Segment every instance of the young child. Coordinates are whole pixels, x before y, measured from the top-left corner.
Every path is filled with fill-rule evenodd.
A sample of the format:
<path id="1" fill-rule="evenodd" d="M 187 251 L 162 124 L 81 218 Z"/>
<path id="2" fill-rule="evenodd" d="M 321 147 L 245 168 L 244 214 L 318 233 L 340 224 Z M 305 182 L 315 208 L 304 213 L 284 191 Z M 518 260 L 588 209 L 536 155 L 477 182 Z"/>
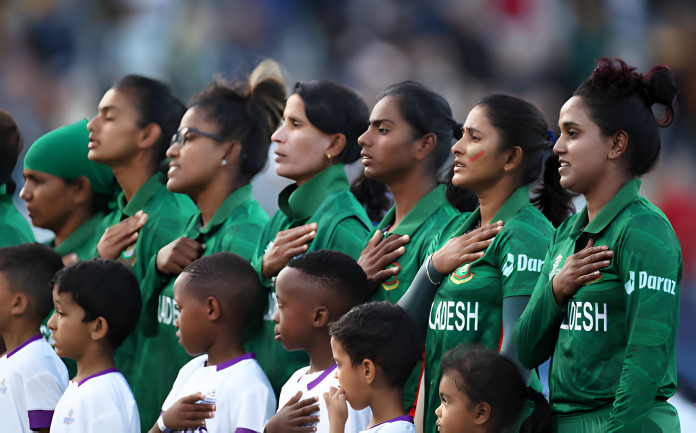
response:
<path id="1" fill-rule="evenodd" d="M 50 427 L 52 433 L 113 431 L 123 433 L 140 432 L 139 416 L 135 400 L 126 380 L 114 365 L 114 351 L 134 329 L 141 310 L 141 299 L 137 281 L 131 270 L 118 262 L 98 259 L 74 263 L 57 273 L 54 280 L 53 297 L 55 312 L 48 322 L 48 327 L 52 332 L 56 352 L 59 356 L 74 359 L 77 364 L 77 373 L 58 403 Z"/>
<path id="2" fill-rule="evenodd" d="M 415 327 L 408 315 L 398 306 L 385 301 L 362 304 L 355 307 L 330 327 L 332 353 L 337 365 L 336 373 L 341 389 L 334 388 L 323 394 L 324 400 L 328 408 L 331 426 L 330 433 L 342 433 L 347 415 L 346 402 L 356 409 L 370 407 L 372 411 L 372 418 L 366 431 L 373 433 L 416 433 L 413 419 L 404 408 L 402 397 L 404 386 L 420 355 L 420 346 Z"/>
<path id="3" fill-rule="evenodd" d="M 318 398 L 332 387 L 339 386 L 335 373 L 336 366 L 330 344 L 329 326 L 354 306 L 366 300 L 369 295 L 366 274 L 353 258 L 343 253 L 327 250 L 316 250 L 293 259 L 279 274 L 276 281 L 276 294 L 279 307 L 274 317 L 276 337 L 288 351 L 305 350 L 310 357 L 310 366 L 298 369 L 282 388 L 279 400 L 279 412 L 266 424 L 266 433 L 284 433 L 299 426 L 304 427 L 304 431 L 329 432 L 329 417 L 325 403 Z M 371 416 L 370 409 L 357 411 L 346 407 L 345 433 L 357 433 L 368 425 Z"/>
<path id="4" fill-rule="evenodd" d="M 6 353 L 0 359 L 0 424 L 2 431 L 13 432 L 48 431 L 54 410 L 68 383 L 68 374 L 65 366 L 39 332 L 40 325 L 44 317 L 49 314 L 52 308 L 50 280 L 63 265 L 60 255 L 45 245 L 30 243 L 0 249 L 0 333 L 6 344 Z"/>
<path id="5" fill-rule="evenodd" d="M 194 430 L 225 433 L 244 433 L 261 432 L 265 423 L 274 412 L 276 402 L 275 395 L 268 379 L 256 361 L 252 353 L 246 353 L 243 347 L 243 328 L 257 314 L 260 322 L 263 289 L 254 270 L 247 260 L 233 253 L 221 252 L 200 258 L 187 266 L 174 283 L 174 298 L 180 313 L 175 322 L 181 344 L 190 355 L 200 355 L 182 367 L 171 390 L 162 407 L 162 414 L 150 432 Z"/>
<path id="6" fill-rule="evenodd" d="M 533 400 L 535 407 L 534 411 L 522 424 L 520 431 L 526 432 L 551 433 L 556 431 L 549 405 L 544 396 L 526 385 L 517 367 L 507 358 L 497 352 L 480 347 L 461 344 L 445 353 L 442 359 L 442 375 L 439 386 L 441 405 L 434 411 L 437 416 L 437 427 L 440 433 L 452 432 L 493 433 L 502 432 L 504 428 L 515 423 L 521 414 L 527 399 Z"/>

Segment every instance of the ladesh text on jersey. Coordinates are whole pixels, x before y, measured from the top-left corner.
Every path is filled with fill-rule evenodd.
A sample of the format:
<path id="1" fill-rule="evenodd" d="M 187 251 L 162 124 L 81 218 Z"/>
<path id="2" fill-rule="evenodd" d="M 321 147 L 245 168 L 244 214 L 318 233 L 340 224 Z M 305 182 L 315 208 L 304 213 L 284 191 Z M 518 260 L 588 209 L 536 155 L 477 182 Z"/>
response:
<path id="1" fill-rule="evenodd" d="M 431 308 L 429 325 L 431 329 L 437 330 L 478 331 L 479 306 L 479 302 L 445 301 L 440 301 L 436 306 L 434 302 Z"/>
<path id="2" fill-rule="evenodd" d="M 164 295 L 160 295 L 159 298 L 158 313 L 157 317 L 159 322 L 168 325 L 174 325 L 175 320 L 177 319 L 180 314 L 180 312 L 176 305 L 176 302 L 171 297 Z"/>

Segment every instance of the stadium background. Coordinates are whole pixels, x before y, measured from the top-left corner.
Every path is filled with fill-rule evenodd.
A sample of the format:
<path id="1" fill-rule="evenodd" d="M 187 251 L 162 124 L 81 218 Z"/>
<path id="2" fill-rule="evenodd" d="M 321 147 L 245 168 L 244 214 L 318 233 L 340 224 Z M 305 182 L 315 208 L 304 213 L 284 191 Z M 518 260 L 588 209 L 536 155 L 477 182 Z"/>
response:
<path id="1" fill-rule="evenodd" d="M 27 147 L 40 135 L 58 126 L 94 116 L 99 99 L 110 84 L 126 73 L 138 73 L 168 81 L 183 101 L 210 81 L 216 71 L 230 78 L 246 75 L 262 58 L 270 57 L 282 64 L 289 86 L 297 81 L 323 77 L 354 88 L 373 106 L 377 92 L 392 83 L 408 79 L 419 81 L 448 98 L 457 119 L 463 122 L 470 108 L 484 95 L 494 92 L 510 93 L 535 102 L 555 131 L 559 109 L 580 81 L 592 71 L 594 59 L 601 56 L 620 57 L 644 72 L 657 62 L 672 67 L 680 87 L 679 112 L 674 124 L 663 132 L 663 150 L 659 167 L 644 178 L 642 193 L 666 212 L 680 238 L 684 259 L 678 351 L 679 393 L 675 400 L 682 419 L 682 431 L 696 431 L 696 249 L 696 176 L 696 2 L 690 0 L 233 0 L 0 0 L 0 107 L 16 117 Z M 275 210 L 276 193 L 287 183 L 274 175 L 272 160 L 264 173 L 254 181 L 255 196 L 269 213 Z M 50 232 L 36 229 L 37 240 L 50 238 Z M 14 173 L 21 187 L 21 158 Z M 16 206 L 26 214 L 23 202 L 15 196 Z M 359 172 L 359 162 L 350 172 Z"/>

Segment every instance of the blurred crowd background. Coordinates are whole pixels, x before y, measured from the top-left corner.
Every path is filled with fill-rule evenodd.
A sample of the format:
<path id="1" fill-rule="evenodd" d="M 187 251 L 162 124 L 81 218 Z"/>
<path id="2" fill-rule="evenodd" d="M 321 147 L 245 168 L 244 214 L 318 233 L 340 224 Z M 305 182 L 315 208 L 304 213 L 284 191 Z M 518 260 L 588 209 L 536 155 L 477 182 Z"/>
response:
<path id="1" fill-rule="evenodd" d="M 372 107 L 379 90 L 392 83 L 409 79 L 421 82 L 447 98 L 460 122 L 481 97 L 493 92 L 510 93 L 530 100 L 542 110 L 551 128 L 555 130 L 560 107 L 594 67 L 593 60 L 600 56 L 621 57 L 644 73 L 655 64 L 667 64 L 677 76 L 680 88 L 679 112 L 674 124 L 663 132 L 663 153 L 658 169 L 644 178 L 642 192 L 668 215 L 681 241 L 685 270 L 681 290 L 682 308 L 677 358 L 680 376 L 680 394 L 686 403 L 680 409 L 684 431 L 696 431 L 696 425 L 684 416 L 696 400 L 696 231 L 693 227 L 696 217 L 696 1 L 692 0 L 202 0 L 0 0 L 0 107 L 14 115 L 25 139 L 25 149 L 43 133 L 62 125 L 95 115 L 101 95 L 119 78 L 128 73 L 138 73 L 169 82 L 183 102 L 219 73 L 231 78 L 245 75 L 263 58 L 273 58 L 283 66 L 289 86 L 298 81 L 324 77 L 357 90 Z M 276 193 L 287 183 L 274 175 L 272 163 L 254 183 L 255 195 L 270 214 L 275 210 Z M 15 172 L 18 184 L 22 185 L 20 161 Z M 17 207 L 24 212 L 24 204 L 16 197 Z M 37 230 L 37 240 L 49 235 Z"/>

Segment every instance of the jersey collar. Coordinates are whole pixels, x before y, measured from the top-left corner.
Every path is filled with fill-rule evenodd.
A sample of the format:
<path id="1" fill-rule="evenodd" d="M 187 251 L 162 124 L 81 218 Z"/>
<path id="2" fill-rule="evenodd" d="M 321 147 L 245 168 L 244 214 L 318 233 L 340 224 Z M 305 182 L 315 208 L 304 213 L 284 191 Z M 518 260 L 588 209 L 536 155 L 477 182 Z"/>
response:
<path id="1" fill-rule="evenodd" d="M 188 234 L 194 237 L 197 237 L 196 233 L 201 234 L 205 234 L 210 232 L 227 221 L 231 214 L 238 208 L 248 201 L 252 200 L 252 186 L 249 184 L 240 188 L 235 191 L 225 199 L 206 226 L 203 226 L 202 216 L 198 213 L 197 217 L 192 219 L 185 231 Z"/>
<path id="2" fill-rule="evenodd" d="M 31 343 L 40 339 L 43 338 L 41 334 L 37 334 L 25 341 L 5 356 L 9 359 L 12 356 Z"/>
<path id="3" fill-rule="evenodd" d="M 578 232 L 582 231 L 592 234 L 597 234 L 604 230 L 626 206 L 638 197 L 641 184 L 641 180 L 638 178 L 631 180 L 622 187 L 619 191 L 600 211 L 593 220 L 588 223 L 587 207 L 585 206 L 580 213 L 573 226 L 572 232 Z"/>
<path id="4" fill-rule="evenodd" d="M 156 194 L 163 188 L 166 188 L 165 184 L 166 178 L 164 174 L 158 172 L 149 179 L 142 185 L 131 199 L 130 201 L 126 202 L 125 195 L 123 191 L 120 192 L 117 199 L 119 210 L 128 217 L 132 216 L 138 211 L 143 209 L 150 200 Z"/>
<path id="5" fill-rule="evenodd" d="M 421 225 L 427 221 L 429 217 L 437 211 L 443 203 L 447 205 L 446 196 L 446 186 L 441 184 L 437 186 L 427 194 L 413 207 L 399 224 L 391 232 L 391 234 L 403 235 L 407 234 L 409 235 L 416 231 Z M 393 205 L 376 228 L 381 231 L 395 220 L 395 207 Z"/>
<path id="6" fill-rule="evenodd" d="M 505 223 L 516 214 L 525 206 L 529 204 L 529 185 L 524 185 L 516 190 L 507 200 L 496 213 L 491 222 L 503 221 Z M 476 223 L 480 220 L 480 206 L 474 211 L 473 211 L 465 221 L 457 235 L 463 234 L 474 227 Z"/>
<path id="7" fill-rule="evenodd" d="M 325 197 L 337 191 L 349 189 L 348 181 L 342 164 L 336 164 L 325 169 L 299 187 L 295 184 L 286 187 L 280 194 L 278 200 L 279 209 L 293 221 L 302 221 L 306 220 L 314 214 L 324 200 Z"/>
<path id="8" fill-rule="evenodd" d="M 76 251 L 84 244 L 95 235 L 95 229 L 104 220 L 104 215 L 102 212 L 98 212 L 72 232 L 60 245 L 55 246 L 54 241 L 52 243 L 56 252 L 62 256 Z"/>

